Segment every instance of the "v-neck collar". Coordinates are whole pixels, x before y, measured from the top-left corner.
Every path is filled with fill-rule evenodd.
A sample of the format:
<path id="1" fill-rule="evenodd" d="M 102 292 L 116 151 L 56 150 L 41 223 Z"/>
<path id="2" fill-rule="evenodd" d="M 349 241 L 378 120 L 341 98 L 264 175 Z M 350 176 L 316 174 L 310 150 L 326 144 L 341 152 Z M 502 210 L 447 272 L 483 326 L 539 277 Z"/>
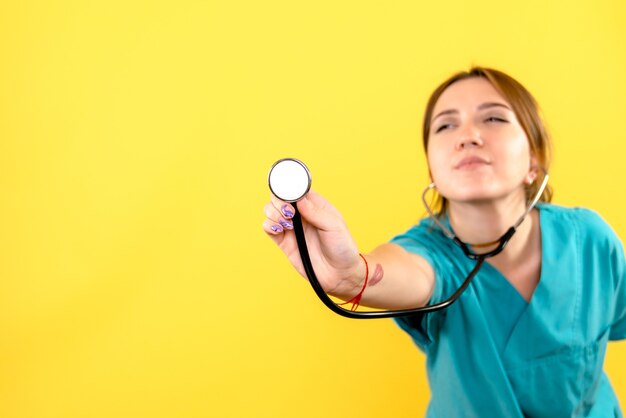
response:
<path id="1" fill-rule="evenodd" d="M 519 291 L 503 273 L 496 267 L 489 262 L 489 259 L 485 260 L 483 268 L 491 270 L 493 274 L 497 276 L 505 282 L 505 284 L 509 286 L 514 294 L 518 296 L 521 301 L 526 305 L 530 305 L 535 297 L 538 290 L 543 284 L 544 280 L 544 257 L 543 244 L 545 240 L 545 229 L 543 228 L 544 218 L 541 208 L 538 204 L 535 208 L 538 214 L 539 230 L 542 250 L 541 253 L 541 258 L 540 275 L 539 280 L 528 302 Z"/>
<path id="2" fill-rule="evenodd" d="M 577 240 L 572 238 L 572 225 L 565 225 L 561 222 L 554 222 L 552 211 L 539 208 L 542 244 L 541 267 L 540 280 L 529 302 L 513 327 L 509 338 L 505 345 L 503 355 L 504 361 L 512 367 L 519 361 L 525 362 L 543 355 L 552 349 L 550 342 L 554 342 L 558 346 L 562 346 L 563 342 L 572 338 L 571 331 L 579 310 L 580 285 L 576 266 L 568 266 L 572 274 L 564 275 L 559 261 L 567 258 L 567 254 L 571 251 L 576 252 Z M 512 289 L 525 301 L 519 292 L 509 283 Z"/>
<path id="3" fill-rule="evenodd" d="M 545 212 L 541 208 L 545 206 L 541 203 L 538 203 L 535 207 L 538 212 L 538 217 L 540 232 L 540 236 L 542 244 L 540 279 L 529 301 L 527 301 L 515 287 L 510 282 L 503 273 L 502 273 L 486 259 L 481 269 L 488 270 L 506 283 L 504 284 L 509 287 L 520 300 L 526 305 L 530 305 L 532 302 L 538 289 L 544 280 L 545 252 L 543 249 L 543 244 L 546 238 L 545 229 L 543 225 Z M 446 215 L 443 221 L 445 225 L 450 231 L 454 231 L 451 226 L 449 216 Z"/>

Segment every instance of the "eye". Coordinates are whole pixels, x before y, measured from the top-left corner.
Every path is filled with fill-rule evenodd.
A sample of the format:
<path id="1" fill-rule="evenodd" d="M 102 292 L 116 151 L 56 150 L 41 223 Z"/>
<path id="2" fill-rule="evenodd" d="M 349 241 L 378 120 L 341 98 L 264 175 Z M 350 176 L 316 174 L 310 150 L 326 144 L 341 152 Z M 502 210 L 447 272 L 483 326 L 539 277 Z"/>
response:
<path id="1" fill-rule="evenodd" d="M 504 123 L 508 123 L 508 120 L 498 116 L 490 116 L 485 119 L 485 122 L 491 122 Z"/>
<path id="2" fill-rule="evenodd" d="M 444 130 L 449 128 L 453 125 L 449 123 L 446 124 L 443 124 L 439 126 L 436 128 L 435 133 L 439 133 Z"/>

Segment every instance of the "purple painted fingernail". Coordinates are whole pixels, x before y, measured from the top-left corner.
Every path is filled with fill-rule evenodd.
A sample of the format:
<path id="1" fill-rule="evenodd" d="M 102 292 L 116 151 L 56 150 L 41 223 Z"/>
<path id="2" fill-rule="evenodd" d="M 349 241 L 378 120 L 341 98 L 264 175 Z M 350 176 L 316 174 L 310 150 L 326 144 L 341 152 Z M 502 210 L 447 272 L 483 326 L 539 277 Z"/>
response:
<path id="1" fill-rule="evenodd" d="M 272 231 L 278 233 L 283 231 L 283 227 L 279 225 L 272 225 L 271 228 Z"/>
<path id="2" fill-rule="evenodd" d="M 281 207 L 283 215 L 287 218 L 293 218 L 294 214 L 293 210 L 287 205 L 286 204 Z"/>
<path id="3" fill-rule="evenodd" d="M 281 219 L 279 222 L 282 227 L 286 229 L 293 229 L 293 224 L 290 222 Z"/>

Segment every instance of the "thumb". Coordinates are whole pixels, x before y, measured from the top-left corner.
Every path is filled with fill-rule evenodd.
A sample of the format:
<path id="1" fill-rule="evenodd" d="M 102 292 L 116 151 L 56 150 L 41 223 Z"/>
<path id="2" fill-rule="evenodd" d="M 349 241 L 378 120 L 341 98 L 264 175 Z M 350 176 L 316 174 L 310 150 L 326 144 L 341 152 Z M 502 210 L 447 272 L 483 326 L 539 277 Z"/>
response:
<path id="1" fill-rule="evenodd" d="M 298 209 L 303 219 L 316 228 L 322 230 L 336 230 L 343 221 L 342 217 L 338 210 L 326 199 L 320 194 L 312 190 L 303 198 L 297 204 Z"/>

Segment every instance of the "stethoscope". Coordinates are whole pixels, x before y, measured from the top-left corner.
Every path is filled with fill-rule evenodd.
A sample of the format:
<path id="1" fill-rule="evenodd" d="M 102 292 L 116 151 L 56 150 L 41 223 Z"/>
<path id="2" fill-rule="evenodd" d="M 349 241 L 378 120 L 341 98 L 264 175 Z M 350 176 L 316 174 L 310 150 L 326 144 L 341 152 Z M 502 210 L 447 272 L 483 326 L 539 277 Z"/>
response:
<path id="1" fill-rule="evenodd" d="M 488 252 L 479 254 L 472 251 L 469 244 L 462 241 L 434 215 L 426 200 L 426 194 L 436 186 L 432 183 L 426 187 L 422 194 L 422 201 L 431 218 L 443 232 L 445 236 L 459 246 L 467 257 L 477 262 L 459 288 L 447 299 L 438 303 L 418 308 L 398 310 L 361 312 L 348 310 L 339 306 L 325 293 L 314 272 L 308 251 L 301 217 L 297 208 L 297 202 L 303 198 L 309 191 L 311 186 L 311 176 L 309 170 L 303 162 L 293 158 L 286 158 L 278 161 L 273 165 L 269 172 L 268 181 L 271 192 L 279 199 L 293 204 L 295 211 L 292 221 L 300 255 L 305 272 L 310 283 L 320 300 L 332 311 L 344 317 L 359 319 L 386 318 L 433 312 L 446 308 L 456 301 L 465 290 L 478 272 L 486 258 L 492 257 L 502 252 L 519 226 L 537 203 L 547 184 L 549 176 L 546 172 L 536 195 L 520 218 L 497 240 L 480 246 L 488 246 L 497 244 L 496 248 Z"/>

